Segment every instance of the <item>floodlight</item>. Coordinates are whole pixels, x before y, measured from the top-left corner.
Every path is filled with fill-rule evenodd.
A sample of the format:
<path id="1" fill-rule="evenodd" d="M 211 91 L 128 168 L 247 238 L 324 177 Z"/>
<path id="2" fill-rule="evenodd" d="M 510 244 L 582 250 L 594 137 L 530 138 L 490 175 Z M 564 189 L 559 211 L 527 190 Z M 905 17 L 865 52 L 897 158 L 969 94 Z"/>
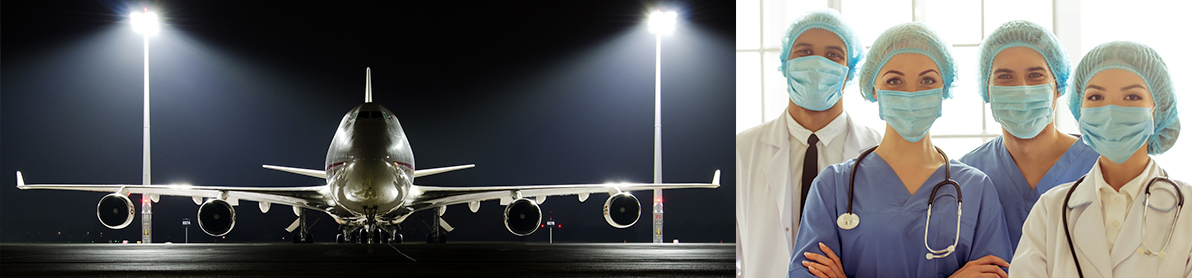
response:
<path id="1" fill-rule="evenodd" d="M 141 12 L 133 12 L 130 16 L 134 31 L 140 34 L 151 35 L 157 33 L 160 28 L 157 15 L 155 13 L 147 11 Z"/>
<path id="2" fill-rule="evenodd" d="M 672 33 L 675 27 L 677 14 L 673 11 L 664 12 L 656 11 L 651 14 L 649 20 L 649 30 L 651 33 L 664 35 Z"/>

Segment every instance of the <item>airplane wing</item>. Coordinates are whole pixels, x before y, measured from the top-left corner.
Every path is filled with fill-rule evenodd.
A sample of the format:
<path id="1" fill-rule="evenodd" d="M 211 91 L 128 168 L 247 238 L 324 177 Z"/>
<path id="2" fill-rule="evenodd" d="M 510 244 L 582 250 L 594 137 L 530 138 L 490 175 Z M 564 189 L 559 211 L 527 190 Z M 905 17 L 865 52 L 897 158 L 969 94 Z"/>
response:
<path id="1" fill-rule="evenodd" d="M 322 210 L 330 205 L 322 197 L 328 190 L 326 186 L 288 187 L 234 187 L 212 186 L 170 185 L 111 184 L 26 184 L 21 173 L 17 171 L 17 187 L 22 190 L 33 189 L 49 189 L 102 192 L 128 194 L 147 194 L 155 203 L 160 196 L 185 196 L 192 197 L 197 205 L 201 202 L 202 198 L 218 198 L 222 196 L 229 204 L 238 205 L 238 200 L 246 200 L 286 205 L 317 210 Z"/>
<path id="2" fill-rule="evenodd" d="M 535 197 L 537 203 L 542 203 L 546 196 L 569 195 L 578 195 L 581 202 L 586 200 L 590 193 L 605 193 L 614 194 L 631 191 L 659 189 L 694 188 L 719 188 L 720 171 L 716 170 L 711 183 L 617 183 L 595 184 L 543 185 L 509 186 L 463 187 L 423 186 L 416 185 L 413 189 L 415 193 L 419 193 L 411 205 L 415 211 L 438 207 L 471 202 L 470 207 L 475 212 L 480 201 L 499 199 L 503 205 L 510 203 L 518 196 L 525 197 Z"/>

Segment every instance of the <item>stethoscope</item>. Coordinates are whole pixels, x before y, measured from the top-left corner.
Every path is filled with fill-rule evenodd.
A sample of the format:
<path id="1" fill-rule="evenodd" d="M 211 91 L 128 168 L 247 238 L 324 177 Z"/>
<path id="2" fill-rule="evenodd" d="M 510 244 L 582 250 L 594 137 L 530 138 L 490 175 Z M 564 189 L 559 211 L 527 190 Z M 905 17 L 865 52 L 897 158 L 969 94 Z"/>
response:
<path id="1" fill-rule="evenodd" d="M 1179 214 L 1182 209 L 1184 198 L 1180 189 L 1174 182 L 1166 178 L 1166 173 L 1164 172 L 1162 177 L 1156 177 L 1150 180 L 1145 188 L 1143 216 L 1142 235 L 1146 235 L 1146 216 L 1148 209 L 1144 208 L 1149 206 L 1149 198 L 1151 194 L 1151 186 L 1157 181 L 1162 181 L 1172 185 L 1178 198 L 1175 216 L 1175 221 L 1173 221 L 1166 240 L 1162 248 L 1157 252 L 1152 251 L 1143 240 L 1139 249 L 1140 253 L 1161 258 L 1165 258 L 1165 250 L 1169 244 L 1179 218 Z M 1065 213 L 1063 213 L 1063 224 L 1070 251 L 1078 272 L 1079 277 L 1084 277 L 1081 268 L 1073 243 L 1068 225 L 1068 203 L 1077 186 L 1082 182 L 1085 177 L 1081 177 L 1070 187 L 1062 204 L 1065 208 Z"/>
<path id="2" fill-rule="evenodd" d="M 940 148 L 935 147 L 938 153 L 943 157 L 945 166 L 945 180 L 935 185 L 928 200 L 927 221 L 924 232 L 924 245 L 927 249 L 926 258 L 928 260 L 947 257 L 954 252 L 959 240 L 960 232 L 961 209 L 962 199 L 961 191 L 958 183 L 950 178 L 950 161 L 944 152 Z M 943 185 L 951 184 L 956 188 L 958 205 L 957 210 L 957 217 L 956 236 L 953 243 L 945 249 L 939 250 L 934 249 L 929 246 L 927 241 L 932 207 L 937 192 Z M 858 166 L 865 157 L 876 150 L 877 146 L 866 150 L 858 156 L 851 168 L 849 184 L 848 196 L 847 212 L 838 216 L 837 223 L 841 229 L 848 230 L 856 228 L 859 223 L 859 215 L 852 213 L 852 205 L 854 193 L 853 189 L 853 185 Z"/>

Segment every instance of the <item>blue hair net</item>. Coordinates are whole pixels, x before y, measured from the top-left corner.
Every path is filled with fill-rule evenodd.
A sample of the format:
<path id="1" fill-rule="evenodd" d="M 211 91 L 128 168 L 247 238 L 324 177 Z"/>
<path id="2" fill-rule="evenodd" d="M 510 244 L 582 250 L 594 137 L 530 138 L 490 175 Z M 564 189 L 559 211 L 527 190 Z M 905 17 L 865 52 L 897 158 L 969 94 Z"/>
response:
<path id="1" fill-rule="evenodd" d="M 893 56 L 905 53 L 918 53 L 926 56 L 935 62 L 943 79 L 943 98 L 951 98 L 950 90 L 956 78 L 956 72 L 955 63 L 948 44 L 933 30 L 922 23 L 911 22 L 897 25 L 886 30 L 878 37 L 866 56 L 866 62 L 862 65 L 860 75 L 860 83 L 862 96 L 871 102 L 877 101 L 874 96 L 877 73 Z"/>
<path id="2" fill-rule="evenodd" d="M 1175 142 L 1178 137 L 1180 128 L 1175 95 L 1171 83 L 1171 77 L 1164 62 L 1157 52 L 1142 44 L 1124 41 L 1116 41 L 1099 45 L 1089 51 L 1079 63 L 1074 72 L 1073 81 L 1069 98 L 1070 110 L 1078 122 L 1081 116 L 1080 110 L 1084 96 L 1084 91 L 1088 81 L 1098 72 L 1109 69 L 1122 69 L 1130 71 L 1138 75 L 1145 81 L 1154 102 L 1154 135 L 1147 139 L 1147 154 L 1160 154 L 1168 150 Z"/>
<path id="3" fill-rule="evenodd" d="M 995 30 L 982 43 L 980 47 L 979 74 L 978 78 L 979 92 L 985 102 L 989 103 L 988 90 L 988 84 L 992 68 L 992 62 L 997 55 L 1004 50 L 1014 47 L 1027 47 L 1037 52 L 1043 56 L 1056 82 L 1056 87 L 1061 96 L 1065 93 L 1071 71 L 1069 59 L 1066 51 L 1060 44 L 1056 36 L 1039 25 L 1025 20 L 1016 20 L 1005 23 Z"/>
<path id="4" fill-rule="evenodd" d="M 782 47 L 782 51 L 779 56 L 781 64 L 778 69 L 785 77 L 786 73 L 786 65 L 790 52 L 795 40 L 806 31 L 814 28 L 823 29 L 835 33 L 845 44 L 847 60 L 846 62 L 849 69 L 846 82 L 850 82 L 854 79 L 856 71 L 856 65 L 863 56 L 864 48 L 854 31 L 845 24 L 840 15 L 836 10 L 826 9 L 825 10 L 815 11 L 808 14 L 795 21 L 788 29 L 786 35 L 781 39 Z"/>

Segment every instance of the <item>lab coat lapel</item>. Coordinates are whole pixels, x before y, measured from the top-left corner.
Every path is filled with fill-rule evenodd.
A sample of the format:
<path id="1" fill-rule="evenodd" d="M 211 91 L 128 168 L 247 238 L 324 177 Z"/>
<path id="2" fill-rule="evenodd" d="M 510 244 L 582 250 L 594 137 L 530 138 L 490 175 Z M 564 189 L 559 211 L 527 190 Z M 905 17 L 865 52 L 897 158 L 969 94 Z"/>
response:
<path id="1" fill-rule="evenodd" d="M 777 149 L 773 156 L 767 162 L 764 167 L 766 182 L 770 194 L 773 199 L 778 211 L 787 211 L 782 207 L 786 196 L 790 194 L 787 190 L 791 187 L 789 179 L 791 170 L 790 161 L 790 152 L 789 133 L 785 124 L 779 119 L 772 122 L 771 128 L 761 137 L 763 143 L 767 144 Z M 783 219 L 783 221 L 791 221 L 788 219 Z"/>
<path id="2" fill-rule="evenodd" d="M 1110 256 L 1114 267 L 1120 264 L 1137 251 L 1138 247 L 1140 246 L 1143 235 L 1141 233 L 1143 223 L 1142 216 L 1145 201 L 1143 196 L 1134 199 L 1118 237 L 1115 242 L 1114 250 L 1111 250 Z M 1148 226 L 1149 230 L 1155 230 Z"/>
<path id="3" fill-rule="evenodd" d="M 1096 191 L 1097 187 L 1092 178 L 1086 178 L 1072 195 L 1067 205 L 1071 209 L 1069 218 L 1074 224 L 1071 228 L 1071 236 L 1078 255 L 1083 255 L 1085 259 L 1080 264 L 1084 272 L 1094 269 L 1098 272 L 1100 277 L 1112 277 L 1112 267 L 1108 249 L 1101 206 Z"/>

